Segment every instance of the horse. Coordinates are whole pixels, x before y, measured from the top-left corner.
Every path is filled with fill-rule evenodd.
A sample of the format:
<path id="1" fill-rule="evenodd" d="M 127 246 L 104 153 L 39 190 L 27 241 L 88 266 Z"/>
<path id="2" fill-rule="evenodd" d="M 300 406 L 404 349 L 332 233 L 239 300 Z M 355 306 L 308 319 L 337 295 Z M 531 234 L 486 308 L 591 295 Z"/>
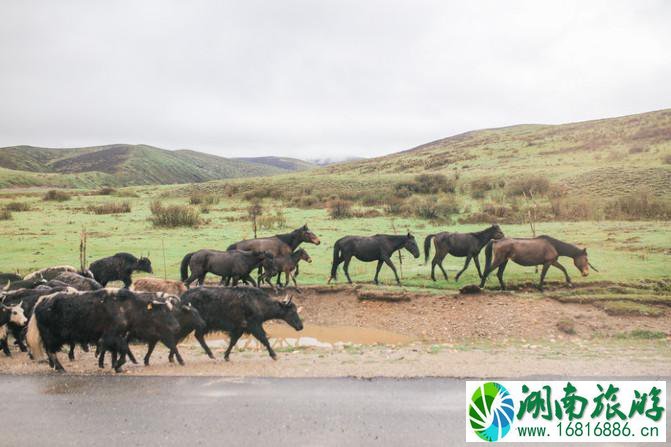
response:
<path id="1" fill-rule="evenodd" d="M 259 288 L 264 281 L 270 285 L 276 291 L 270 280 L 275 274 L 284 272 L 286 276 L 285 288 L 288 286 L 290 277 L 293 282 L 296 290 L 300 292 L 297 285 L 294 272 L 297 268 L 300 261 L 313 262 L 306 250 L 300 248 L 292 254 L 278 257 L 268 258 L 261 264 L 264 268 L 264 273 L 258 277 Z"/>
<path id="2" fill-rule="evenodd" d="M 203 287 L 206 274 L 211 273 L 221 276 L 221 283 L 228 285 L 232 278 L 234 287 L 241 278 L 246 282 L 251 282 L 256 288 L 256 283 L 250 275 L 251 271 L 259 266 L 264 260 L 272 255 L 266 252 L 235 250 L 222 251 L 207 249 L 202 249 L 195 252 L 189 253 L 185 255 L 181 263 L 180 269 L 181 279 L 187 289 L 193 281 L 197 280 L 199 285 Z M 191 274 L 187 274 L 190 268 Z"/>
<path id="3" fill-rule="evenodd" d="M 482 278 L 482 274 L 479 261 L 479 254 L 482 249 L 490 240 L 503 238 L 504 234 L 498 225 L 495 224 L 479 232 L 463 233 L 457 233 L 443 232 L 435 234 L 431 234 L 426 237 L 424 242 L 425 260 L 425 265 L 428 261 L 431 241 L 433 239 L 436 251 L 431 266 L 431 279 L 436 282 L 435 273 L 435 268 L 437 264 L 444 275 L 445 281 L 449 277 L 442 265 L 445 256 L 449 254 L 458 257 L 467 257 L 463 269 L 456 274 L 455 281 L 458 281 L 460 276 L 468 267 L 472 258 L 478 271 L 479 278 Z"/>
<path id="4" fill-rule="evenodd" d="M 236 249 L 249 251 L 268 252 L 276 257 L 289 255 L 295 251 L 302 242 L 320 245 L 320 240 L 315 234 L 311 232 L 306 223 L 305 225 L 290 232 L 285 234 L 278 234 L 274 236 L 240 241 L 230 245 L 226 250 L 232 250 Z M 277 278 L 277 284 L 280 285 L 280 281 L 281 271 Z M 298 268 L 294 274 L 298 276 Z M 261 275 L 261 266 L 258 272 Z"/>
<path id="5" fill-rule="evenodd" d="M 572 286 L 571 280 L 565 268 L 558 261 L 559 256 L 565 256 L 573 258 L 574 264 L 584 277 L 588 276 L 590 266 L 595 272 L 599 271 L 589 262 L 586 248 L 581 248 L 545 235 L 532 238 L 506 238 L 490 241 L 485 248 L 486 261 L 484 273 L 481 280 L 480 287 L 484 287 L 487 277 L 494 269 L 498 268 L 497 276 L 502 290 L 506 290 L 503 280 L 503 274 L 509 260 L 523 266 L 530 266 L 543 265 L 540 278 L 539 290 L 542 291 L 546 274 L 550 266 L 554 266 L 563 272 L 568 286 Z"/>
<path id="6" fill-rule="evenodd" d="M 400 281 L 395 267 L 391 259 L 391 255 L 396 251 L 402 248 L 407 249 L 415 258 L 419 258 L 420 254 L 417 244 L 413 235 L 408 232 L 406 236 L 400 235 L 390 235 L 378 234 L 370 237 L 354 236 L 347 236 L 340 239 L 334 244 L 333 253 L 333 260 L 331 274 L 328 283 L 337 279 L 337 269 L 340 263 L 344 263 L 343 269 L 350 285 L 352 282 L 348 270 L 350 262 L 353 256 L 362 261 L 367 262 L 378 261 L 374 280 L 375 284 L 379 284 L 378 276 L 384 262 L 391 268 L 395 276 L 397 284 L 400 285 Z"/>

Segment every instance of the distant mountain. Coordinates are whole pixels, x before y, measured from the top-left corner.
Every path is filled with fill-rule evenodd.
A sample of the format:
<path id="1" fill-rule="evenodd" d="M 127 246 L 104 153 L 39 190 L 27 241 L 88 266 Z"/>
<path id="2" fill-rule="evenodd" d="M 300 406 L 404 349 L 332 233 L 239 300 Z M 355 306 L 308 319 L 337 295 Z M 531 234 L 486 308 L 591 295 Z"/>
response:
<path id="1" fill-rule="evenodd" d="M 297 159 L 284 157 L 267 156 L 265 157 L 237 157 L 232 160 L 238 160 L 263 166 L 268 166 L 288 171 L 300 171 L 315 168 L 316 164 L 311 162 Z"/>
<path id="2" fill-rule="evenodd" d="M 326 157 L 310 159 L 306 160 L 309 162 L 315 164 L 319 166 L 327 166 L 339 163 L 349 162 L 363 160 L 365 159 L 365 157 L 349 156 L 340 156 L 342 157 L 334 156 Z"/>
<path id="3" fill-rule="evenodd" d="M 226 158 L 190 150 L 180 150 L 172 151 L 145 145 L 114 144 L 93 147 L 57 149 L 26 146 L 0 147 L 0 187 L 29 186 L 85 187 L 188 183 L 231 178 L 275 175 L 310 168 L 315 165 L 296 159 L 277 157 L 243 158 Z"/>

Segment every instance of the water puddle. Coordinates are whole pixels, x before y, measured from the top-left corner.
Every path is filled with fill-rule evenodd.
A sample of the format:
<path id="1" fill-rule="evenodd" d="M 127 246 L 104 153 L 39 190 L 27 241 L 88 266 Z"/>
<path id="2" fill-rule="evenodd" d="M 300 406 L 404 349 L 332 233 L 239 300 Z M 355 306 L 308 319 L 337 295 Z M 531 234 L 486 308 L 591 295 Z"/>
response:
<path id="1" fill-rule="evenodd" d="M 331 349 L 335 347 L 349 345 L 366 345 L 383 344 L 396 345 L 407 344 L 415 340 L 410 337 L 390 331 L 378 329 L 346 326 L 326 326 L 305 324 L 303 330 L 299 332 L 284 324 L 267 324 L 266 330 L 272 345 L 276 347 L 310 347 Z M 208 338 L 208 344 L 212 347 L 226 347 L 229 339 L 223 334 L 214 334 Z M 239 341 L 237 346 L 244 348 L 259 348 L 259 343 L 252 336 L 245 336 Z"/>

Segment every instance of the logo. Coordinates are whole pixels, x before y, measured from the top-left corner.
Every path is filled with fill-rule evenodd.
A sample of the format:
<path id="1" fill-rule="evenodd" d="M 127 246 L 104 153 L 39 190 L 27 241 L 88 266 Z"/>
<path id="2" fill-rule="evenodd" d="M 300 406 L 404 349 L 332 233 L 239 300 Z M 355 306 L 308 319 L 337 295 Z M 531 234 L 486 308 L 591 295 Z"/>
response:
<path id="1" fill-rule="evenodd" d="M 470 401 L 468 412 L 471 427 L 477 436 L 485 441 L 494 442 L 503 438 L 510 430 L 514 416 L 514 403 L 510 394 L 506 388 L 495 382 L 487 382 L 480 385 L 473 394 Z"/>

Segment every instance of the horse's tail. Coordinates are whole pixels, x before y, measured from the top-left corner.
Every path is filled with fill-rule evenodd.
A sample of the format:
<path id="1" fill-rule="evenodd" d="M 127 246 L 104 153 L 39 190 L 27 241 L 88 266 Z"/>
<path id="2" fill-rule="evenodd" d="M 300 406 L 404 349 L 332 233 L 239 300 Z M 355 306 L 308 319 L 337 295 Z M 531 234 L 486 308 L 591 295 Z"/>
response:
<path id="1" fill-rule="evenodd" d="M 425 238 L 424 243 L 425 261 L 425 265 L 428 261 L 428 260 L 430 253 L 431 243 L 432 239 L 437 235 L 433 234 L 430 234 Z"/>
<path id="2" fill-rule="evenodd" d="M 338 279 L 337 278 L 337 272 L 338 262 L 340 255 L 341 250 L 340 249 L 340 241 L 336 241 L 333 248 L 333 258 L 331 271 L 331 275 L 329 281 Z"/>
<path id="3" fill-rule="evenodd" d="M 181 275 L 181 281 L 183 282 L 187 280 L 188 276 L 188 269 L 189 263 L 191 258 L 195 252 L 193 252 L 186 255 L 185 255 L 181 263 L 180 271 Z"/>
<path id="4" fill-rule="evenodd" d="M 484 272 L 488 272 L 491 266 L 492 261 L 493 245 L 495 241 L 494 239 L 491 239 L 487 244 L 485 248 L 485 265 Z"/>

